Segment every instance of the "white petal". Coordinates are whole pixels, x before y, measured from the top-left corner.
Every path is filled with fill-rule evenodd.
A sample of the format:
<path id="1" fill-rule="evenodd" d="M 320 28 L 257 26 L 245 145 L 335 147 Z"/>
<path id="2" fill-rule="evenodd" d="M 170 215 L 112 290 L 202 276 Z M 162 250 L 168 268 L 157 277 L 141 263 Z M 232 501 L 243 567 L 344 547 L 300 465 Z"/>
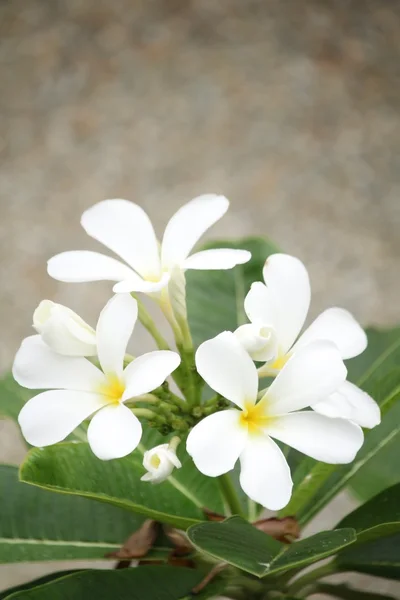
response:
<path id="1" fill-rule="evenodd" d="M 126 407 L 123 404 L 106 406 L 93 417 L 88 428 L 87 435 L 89 444 L 94 454 L 101 460 L 109 460 L 123 457 L 129 454 L 136 448 L 140 441 L 142 433 L 142 427 L 140 422 L 136 416 Z"/>
<path id="2" fill-rule="evenodd" d="M 338 348 L 343 359 L 353 358 L 363 352 L 367 346 L 367 337 L 364 331 L 348 310 L 337 308 L 330 308 L 321 313 L 305 331 L 296 343 L 293 350 L 305 345 L 311 341 L 325 339 L 333 342 Z"/>
<path id="3" fill-rule="evenodd" d="M 116 293 L 121 293 L 140 292 L 149 294 L 157 292 L 163 289 L 168 283 L 170 279 L 170 273 L 163 273 L 159 281 L 148 281 L 143 279 L 137 275 L 134 277 L 131 276 L 130 278 L 119 282 L 114 285 L 113 290 Z"/>
<path id="4" fill-rule="evenodd" d="M 337 348 L 333 343 L 325 341 L 315 341 L 295 352 L 277 376 L 264 396 L 268 405 L 268 413 L 272 415 L 283 414 L 310 406 L 334 392 L 346 379 L 347 370 Z"/>
<path id="5" fill-rule="evenodd" d="M 272 294 L 263 282 L 254 282 L 245 298 L 244 305 L 245 312 L 251 322 L 261 324 L 275 328 L 278 322 L 278 310 Z"/>
<path id="6" fill-rule="evenodd" d="M 240 264 L 247 263 L 251 258 L 251 253 L 246 250 L 223 248 L 219 249 L 211 249 L 198 252 L 192 255 L 184 261 L 183 267 L 186 269 L 207 270 L 223 270 L 230 269 Z"/>
<path id="7" fill-rule="evenodd" d="M 225 473 L 233 469 L 237 460 L 244 448 L 248 435 L 247 427 L 243 426 L 240 422 L 240 412 L 235 409 L 230 409 L 215 413 L 205 418 L 196 425 L 189 434 L 186 447 L 187 451 L 192 458 L 199 471 L 208 476 L 215 477 Z"/>
<path id="8" fill-rule="evenodd" d="M 123 397 L 123 401 L 149 392 L 160 386 L 166 379 L 179 365 L 181 361 L 179 354 L 171 351 L 154 351 L 146 354 L 142 355 L 129 363 L 124 372 L 124 376 L 126 388 Z"/>
<path id="9" fill-rule="evenodd" d="M 278 417 L 270 421 L 265 428 L 266 433 L 316 460 L 332 464 L 346 464 L 352 462 L 363 443 L 363 432 L 359 426 L 347 420 L 331 418 L 311 411 L 306 411 Z"/>
<path id="10" fill-rule="evenodd" d="M 89 235 L 113 251 L 125 261 L 144 278 L 157 277 L 161 274 L 161 269 L 158 244 L 151 221 L 143 209 L 134 203 L 123 199 L 113 199 L 100 202 L 84 212 L 81 219 L 81 224 Z"/>
<path id="11" fill-rule="evenodd" d="M 118 281 L 130 278 L 133 272 L 130 268 L 114 258 L 96 252 L 88 251 L 68 251 L 57 255 L 48 260 L 47 266 L 48 274 L 55 279 L 64 282 L 87 282 L 107 280 Z"/>
<path id="12" fill-rule="evenodd" d="M 240 457 L 241 468 L 240 483 L 243 490 L 252 500 L 271 510 L 279 510 L 288 504 L 290 499 L 293 485 L 289 467 L 283 454 L 275 442 L 267 436 L 261 435 L 251 435 Z"/>
<path id="13" fill-rule="evenodd" d="M 245 402 L 255 402 L 258 389 L 258 376 L 255 366 L 248 354 L 232 332 L 226 331 L 200 345 L 195 356 L 197 370 L 201 376 L 211 388 L 240 407 L 243 407 Z"/>
<path id="14" fill-rule="evenodd" d="M 291 347 L 298 335 L 304 323 L 310 305 L 310 285 L 308 273 L 302 262 L 298 258 L 283 254 L 274 254 L 267 259 L 263 271 L 265 283 L 271 296 L 271 302 L 276 313 L 276 322 L 267 324 L 273 325 L 277 331 L 279 344 L 284 353 Z"/>
<path id="15" fill-rule="evenodd" d="M 194 199 L 183 206 L 174 214 L 168 223 L 163 237 L 162 246 L 162 261 L 163 267 L 171 268 L 176 265 L 181 266 L 198 240 L 205 232 L 209 228 L 223 216 L 229 207 L 229 202 L 224 196 L 220 196 L 213 194 L 205 194 Z"/>
<path id="16" fill-rule="evenodd" d="M 132 334 L 137 318 L 138 312 L 137 301 L 128 294 L 119 294 L 111 298 L 101 312 L 99 318 L 96 329 L 98 357 L 102 368 L 105 374 L 114 374 L 122 378 L 123 368 L 123 362 L 129 340 Z"/>
<path id="17" fill-rule="evenodd" d="M 107 401 L 104 397 L 93 393 L 64 390 L 51 390 L 39 394 L 28 401 L 24 406 L 19 414 L 18 421 L 25 439 L 33 446 L 47 446 L 62 441 L 83 421 L 95 411 L 104 406 Z"/>
<path id="18" fill-rule="evenodd" d="M 16 381 L 24 387 L 31 389 L 44 389 L 49 388 L 88 391 L 94 391 L 105 384 L 105 377 L 101 371 L 85 358 L 64 356 L 54 352 L 44 343 L 38 334 L 24 339 L 15 357 L 13 368 L 13 375 Z"/>
<path id="19" fill-rule="evenodd" d="M 273 359 L 277 352 L 277 341 L 275 331 L 271 328 L 267 326 L 261 327 L 252 323 L 239 326 L 234 333 L 236 337 L 254 361 L 269 361 Z"/>
<path id="20" fill-rule="evenodd" d="M 371 428 L 375 427 L 381 422 L 381 418 L 379 406 L 368 394 L 350 382 L 346 381 L 339 387 L 337 391 L 318 403 L 311 406 L 315 411 L 330 417 L 339 417 L 351 420 L 362 427 Z"/>
<path id="21" fill-rule="evenodd" d="M 33 324 L 45 343 L 56 352 L 62 354 L 70 356 L 95 356 L 97 353 L 95 331 L 82 319 L 73 311 L 67 307 L 53 302 L 49 300 L 43 300 L 36 309 L 33 316 Z"/>

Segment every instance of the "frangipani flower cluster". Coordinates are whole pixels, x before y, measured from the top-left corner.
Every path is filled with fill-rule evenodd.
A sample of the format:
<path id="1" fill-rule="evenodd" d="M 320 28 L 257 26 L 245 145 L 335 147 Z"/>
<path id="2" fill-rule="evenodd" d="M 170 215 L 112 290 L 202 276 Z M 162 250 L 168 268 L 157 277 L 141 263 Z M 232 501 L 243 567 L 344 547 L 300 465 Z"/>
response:
<path id="1" fill-rule="evenodd" d="M 361 427 L 373 427 L 380 421 L 379 409 L 371 397 L 346 381 L 347 371 L 343 360 L 360 354 L 366 347 L 366 335 L 347 310 L 333 308 L 323 312 L 299 338 L 310 304 L 310 284 L 306 269 L 298 259 L 279 253 L 268 258 L 263 271 L 264 282 L 254 282 L 246 296 L 244 308 L 250 322 L 232 332 L 226 331 L 200 345 L 195 353 L 185 312 L 185 269 L 229 269 L 252 258 L 247 250 L 215 249 L 189 254 L 201 235 L 227 211 L 228 199 L 211 194 L 196 198 L 181 208 L 168 223 L 160 246 L 147 214 L 136 204 L 123 200 L 105 200 L 83 213 L 81 222 L 86 232 L 125 261 L 89 251 L 64 252 L 50 259 L 47 271 L 56 279 L 68 282 L 112 280 L 115 294 L 102 310 L 95 330 L 70 309 L 44 299 L 34 313 L 33 324 L 38 334 L 25 339 L 16 355 L 13 371 L 16 381 L 29 389 L 45 390 L 27 402 L 18 417 L 22 432 L 31 445 L 44 446 L 59 442 L 90 418 L 86 437 L 94 454 L 102 460 L 121 458 L 136 449 L 142 436 L 141 418 L 173 438 L 144 452 L 144 482 L 161 483 L 183 465 L 175 452 L 180 440 L 186 438 L 186 449 L 200 473 L 215 478 L 231 471 L 240 460 L 240 484 L 249 498 L 274 511 L 284 507 L 291 497 L 292 481 L 289 467 L 279 444 L 284 444 L 326 463 L 351 463 L 364 440 Z M 179 353 L 171 349 L 150 318 L 128 292 L 143 292 L 161 304 L 172 328 Z M 154 337 L 159 349 L 134 359 L 125 353 L 138 317 Z M 200 392 L 205 381 L 218 395 L 205 404 Z M 164 381 L 171 375 L 181 391 L 177 396 Z M 266 376 L 275 378 L 268 388 L 259 391 L 259 380 Z M 185 347 L 178 334 L 187 331 Z M 264 363 L 257 371 L 254 360 Z"/>

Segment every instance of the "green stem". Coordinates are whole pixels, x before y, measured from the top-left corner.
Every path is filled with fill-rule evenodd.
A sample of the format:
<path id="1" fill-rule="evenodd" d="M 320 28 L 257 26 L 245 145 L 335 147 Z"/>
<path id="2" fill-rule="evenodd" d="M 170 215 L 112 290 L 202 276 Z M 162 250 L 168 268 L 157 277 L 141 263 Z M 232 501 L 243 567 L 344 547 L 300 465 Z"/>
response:
<path id="1" fill-rule="evenodd" d="M 310 501 L 319 489 L 328 479 L 335 469 L 337 465 L 333 465 L 324 463 L 317 463 L 297 486 L 288 505 L 284 509 L 279 512 L 279 517 L 291 516 L 294 515 L 298 516 L 301 511 Z M 299 520 L 300 524 L 303 524 L 301 518 Z"/>
<path id="2" fill-rule="evenodd" d="M 323 565 L 305 574 L 297 579 L 289 586 L 287 591 L 290 596 L 296 596 L 305 588 L 319 580 L 336 572 L 335 567 L 334 561 Z"/>
<path id="3" fill-rule="evenodd" d="M 168 343 L 158 330 L 154 321 L 142 302 L 137 297 L 135 294 L 131 294 L 136 300 L 138 304 L 138 317 L 140 321 L 156 342 L 157 347 L 161 350 L 169 350 L 170 348 Z"/>
<path id="4" fill-rule="evenodd" d="M 160 416 L 160 415 L 153 411 L 146 408 L 132 408 L 132 413 L 138 417 L 142 417 L 151 420 L 160 420 L 164 421 L 163 417 Z"/>
<path id="5" fill-rule="evenodd" d="M 246 518 L 238 496 L 229 473 L 227 473 L 218 477 L 220 488 L 227 505 L 230 510 L 232 515 L 238 515 Z"/>

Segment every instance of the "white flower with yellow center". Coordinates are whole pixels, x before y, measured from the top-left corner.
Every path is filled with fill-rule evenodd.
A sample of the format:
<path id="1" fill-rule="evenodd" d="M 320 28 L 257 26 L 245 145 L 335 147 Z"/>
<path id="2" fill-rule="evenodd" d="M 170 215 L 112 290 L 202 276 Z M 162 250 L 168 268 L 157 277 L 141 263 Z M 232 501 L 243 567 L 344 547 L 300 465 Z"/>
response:
<path id="1" fill-rule="evenodd" d="M 145 452 L 143 459 L 143 465 L 147 472 L 141 478 L 142 481 L 150 482 L 154 484 L 160 483 L 167 479 L 175 468 L 181 468 L 182 465 L 176 454 L 175 448 L 171 447 L 169 443 L 161 444 Z"/>
<path id="2" fill-rule="evenodd" d="M 189 256 L 192 249 L 206 230 L 221 218 L 229 208 L 229 202 L 225 197 L 212 194 L 207 194 L 198 197 L 181 207 L 170 220 L 167 226 L 160 246 L 149 218 L 142 208 L 134 203 L 123 199 L 104 200 L 83 213 L 81 223 L 86 232 L 121 258 L 124 262 L 96 252 L 88 251 L 76 251 L 64 252 L 48 260 L 48 273 L 55 279 L 66 282 L 82 282 L 108 280 L 119 282 L 114 286 L 114 292 L 137 292 L 152 293 L 159 292 L 167 285 L 174 268 L 189 269 L 229 269 L 246 262 L 251 258 L 250 251 L 224 248 L 201 251 Z"/>
<path id="3" fill-rule="evenodd" d="M 197 349 L 196 362 L 198 371 L 211 388 L 238 406 L 208 416 L 193 428 L 187 439 L 187 450 L 199 470 L 206 475 L 214 477 L 232 470 L 239 458 L 241 463 L 240 483 L 245 493 L 253 500 L 272 510 L 279 510 L 287 504 L 291 496 L 292 484 L 290 469 L 282 452 L 272 437 L 319 461 L 335 464 L 351 463 L 363 442 L 363 433 L 359 426 L 345 419 L 330 418 L 312 411 L 302 410 L 335 391 L 346 379 L 346 368 L 335 345 L 327 341 L 315 341 L 302 348 L 291 357 L 261 399 L 257 403 L 258 377 L 256 368 L 250 357 L 233 333 L 225 332 L 204 343 Z"/>
<path id="4" fill-rule="evenodd" d="M 250 323 L 237 328 L 235 334 L 252 358 L 266 363 L 259 371 L 260 375 L 269 376 L 277 374 L 293 354 L 315 340 L 328 340 L 335 344 L 339 351 L 342 359 L 350 359 L 362 353 L 368 344 L 365 332 L 349 312 L 340 308 L 330 308 L 321 313 L 299 337 L 309 309 L 311 292 L 308 272 L 302 262 L 297 258 L 283 254 L 274 254 L 267 259 L 263 271 L 264 282 L 254 282 L 245 299 L 244 307 Z M 349 418 L 363 427 L 373 427 L 380 423 L 380 410 L 375 401 L 367 394 L 349 382 L 344 382 L 335 393 L 312 405 L 313 410 L 329 416 Z"/>
<path id="5" fill-rule="evenodd" d="M 30 389 L 50 389 L 35 396 L 27 402 L 20 412 L 18 419 L 23 435 L 31 445 L 40 447 L 54 444 L 64 439 L 82 422 L 94 413 L 87 431 L 88 441 L 94 454 L 99 458 L 105 460 L 122 457 L 132 452 L 141 440 L 142 428 L 139 419 L 123 404 L 128 400 L 149 392 L 162 384 L 165 380 L 179 365 L 181 359 L 177 353 L 169 351 L 156 351 L 145 354 L 129 363 L 124 370 L 124 355 L 137 318 L 137 303 L 130 295 L 122 294 L 113 297 L 101 312 L 96 329 L 97 353 L 102 371 L 84 357 L 73 357 L 57 354 L 46 345 L 39 335 L 29 337 L 24 340 L 15 358 L 13 369 L 14 378 L 21 385 Z"/>
<path id="6" fill-rule="evenodd" d="M 96 331 L 91 327 L 78 315 L 73 311 L 67 307 L 53 302 L 49 300 L 43 300 L 36 309 L 33 316 L 33 326 L 47 345 L 57 353 L 72 356 L 96 356 L 97 352 L 96 341 Z"/>

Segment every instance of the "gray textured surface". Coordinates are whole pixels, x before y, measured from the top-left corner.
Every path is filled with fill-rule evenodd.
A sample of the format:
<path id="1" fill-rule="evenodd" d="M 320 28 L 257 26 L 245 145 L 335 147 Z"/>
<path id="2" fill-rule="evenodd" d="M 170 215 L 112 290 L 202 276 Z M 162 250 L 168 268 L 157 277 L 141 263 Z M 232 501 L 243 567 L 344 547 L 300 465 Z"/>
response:
<path id="1" fill-rule="evenodd" d="M 213 230 L 215 236 L 270 234 L 285 250 L 301 257 L 310 269 L 313 285 L 313 314 L 327 305 L 338 304 L 352 310 L 363 323 L 392 324 L 400 319 L 399 301 L 400 141 L 399 86 L 400 4 L 395 1 L 228 0 L 76 1 L 16 0 L 0 4 L 0 162 L 0 245 L 1 313 L 0 368 L 7 368 L 22 337 L 29 333 L 32 310 L 44 296 L 69 305 L 93 323 L 110 292 L 107 284 L 70 285 L 54 282 L 46 276 L 45 259 L 64 249 L 95 248 L 79 227 L 79 217 L 84 208 L 105 197 L 126 197 L 143 204 L 160 230 L 178 205 L 200 192 L 217 191 L 232 199 L 232 210 Z M 13 428 L 1 428 L 0 459 L 15 462 L 24 455 Z M 19 566 L 2 568 L 0 588 L 26 577 L 29 570 Z M 34 575 L 43 569 L 42 565 L 28 568 Z"/>

